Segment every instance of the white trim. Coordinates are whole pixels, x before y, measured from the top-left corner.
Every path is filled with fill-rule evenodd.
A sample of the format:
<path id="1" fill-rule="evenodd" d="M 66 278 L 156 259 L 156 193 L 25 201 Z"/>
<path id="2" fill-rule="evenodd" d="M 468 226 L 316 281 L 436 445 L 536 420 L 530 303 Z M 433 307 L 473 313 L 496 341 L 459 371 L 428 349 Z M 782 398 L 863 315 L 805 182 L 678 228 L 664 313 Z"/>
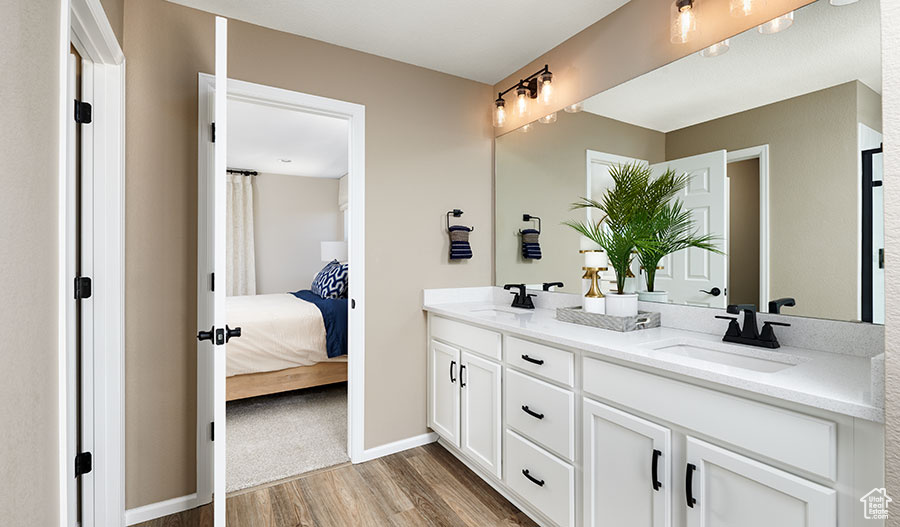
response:
<path id="1" fill-rule="evenodd" d="M 71 0 L 71 17 L 72 39 L 83 58 L 89 58 L 94 62 L 101 64 L 118 65 L 123 64 L 125 57 L 99 0 Z"/>
<path id="2" fill-rule="evenodd" d="M 760 202 L 759 219 L 760 223 L 759 230 L 759 264 L 760 268 L 759 285 L 759 310 L 763 311 L 767 309 L 770 291 L 770 252 L 769 177 L 769 144 L 727 152 L 727 163 L 731 163 L 751 159 L 759 159 L 759 186 Z"/>
<path id="3" fill-rule="evenodd" d="M 229 79 L 227 89 L 229 100 L 238 100 L 346 119 L 349 123 L 349 207 L 350 211 L 349 250 L 349 263 L 353 273 L 349 296 L 356 304 L 349 314 L 348 401 L 348 453 L 353 464 L 368 460 L 365 445 L 365 253 L 365 106 L 357 104 L 248 82 Z M 212 404 L 203 393 L 212 382 L 209 369 L 198 363 L 198 472 L 198 503 L 209 503 L 212 467 L 202 465 L 208 458 L 209 441 L 202 435 L 209 422 L 207 406 Z M 199 174 L 205 173 L 206 151 L 205 135 L 209 121 L 209 109 L 205 101 L 204 91 L 215 85 L 215 78 L 202 72 L 199 76 L 200 93 L 199 110 Z M 201 254 L 198 263 L 204 259 Z"/>
<path id="4" fill-rule="evenodd" d="M 364 451 L 362 457 L 358 460 L 354 461 L 354 463 L 369 461 L 435 442 L 438 440 L 438 435 L 433 432 L 429 432 L 420 435 L 411 437 L 376 447 L 371 448 Z"/>
<path id="5" fill-rule="evenodd" d="M 126 510 L 125 513 L 125 525 L 129 526 L 152 520 L 158 518 L 192 509 L 198 506 L 198 502 L 197 493 L 174 498 Z"/>

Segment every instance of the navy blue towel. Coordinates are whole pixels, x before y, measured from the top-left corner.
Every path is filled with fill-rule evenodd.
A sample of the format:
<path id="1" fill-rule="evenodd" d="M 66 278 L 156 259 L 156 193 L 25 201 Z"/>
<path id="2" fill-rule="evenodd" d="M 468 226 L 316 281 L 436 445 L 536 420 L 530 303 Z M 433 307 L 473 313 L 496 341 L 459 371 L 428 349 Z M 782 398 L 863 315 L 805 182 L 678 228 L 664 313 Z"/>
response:
<path id="1" fill-rule="evenodd" d="M 308 289 L 290 293 L 300 299 L 315 304 L 321 312 L 326 332 L 326 343 L 327 357 L 332 358 L 347 354 L 348 318 L 348 300 L 344 298 L 323 299 Z"/>
<path id="2" fill-rule="evenodd" d="M 469 234 L 472 230 L 470 227 L 455 225 L 449 227 L 450 247 L 450 260 L 465 259 L 471 259 L 473 255 L 470 244 L 468 240 Z"/>
<path id="3" fill-rule="evenodd" d="M 525 229 L 521 231 L 522 241 L 522 252 L 523 258 L 537 260 L 541 259 L 542 255 L 538 238 L 541 231 L 534 229 Z"/>

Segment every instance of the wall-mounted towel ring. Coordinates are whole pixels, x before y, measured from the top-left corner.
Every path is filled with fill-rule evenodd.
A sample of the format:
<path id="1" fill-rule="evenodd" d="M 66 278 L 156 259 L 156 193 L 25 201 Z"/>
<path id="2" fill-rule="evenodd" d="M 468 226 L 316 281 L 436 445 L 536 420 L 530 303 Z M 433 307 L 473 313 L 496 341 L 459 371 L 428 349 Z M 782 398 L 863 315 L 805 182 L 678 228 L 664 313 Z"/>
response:
<path id="1" fill-rule="evenodd" d="M 447 212 L 447 230 L 449 231 L 451 230 L 450 221 L 450 216 L 457 217 L 455 218 L 461 217 L 464 212 L 460 209 L 454 209 Z M 470 233 L 474 231 L 474 226 L 468 228 Z"/>
<path id="2" fill-rule="evenodd" d="M 447 212 L 447 230 L 449 234 L 450 242 L 450 250 L 449 259 L 454 260 L 471 259 L 473 255 L 469 241 L 469 234 L 474 231 L 474 227 L 470 227 L 461 225 L 450 225 L 450 216 L 459 217 L 464 213 L 459 209 L 454 209 Z"/>
<path id="3" fill-rule="evenodd" d="M 537 232 L 540 233 L 541 231 L 541 218 L 525 213 L 527 214 L 523 214 L 522 221 L 526 222 L 528 221 L 532 221 L 536 220 L 537 222 Z M 521 234 L 523 231 L 520 229 L 519 233 Z"/>

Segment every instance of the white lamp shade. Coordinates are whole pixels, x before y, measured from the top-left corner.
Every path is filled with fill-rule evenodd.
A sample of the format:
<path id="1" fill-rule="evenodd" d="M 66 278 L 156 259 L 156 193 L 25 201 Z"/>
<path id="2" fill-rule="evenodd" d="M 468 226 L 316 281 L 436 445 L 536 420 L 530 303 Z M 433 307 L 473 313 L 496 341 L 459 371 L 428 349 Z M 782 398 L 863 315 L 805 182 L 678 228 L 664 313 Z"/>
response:
<path id="1" fill-rule="evenodd" d="M 336 260 L 340 262 L 346 262 L 348 259 L 348 245 L 346 241 L 321 241 L 321 260 L 324 262 L 329 262 L 333 260 Z"/>

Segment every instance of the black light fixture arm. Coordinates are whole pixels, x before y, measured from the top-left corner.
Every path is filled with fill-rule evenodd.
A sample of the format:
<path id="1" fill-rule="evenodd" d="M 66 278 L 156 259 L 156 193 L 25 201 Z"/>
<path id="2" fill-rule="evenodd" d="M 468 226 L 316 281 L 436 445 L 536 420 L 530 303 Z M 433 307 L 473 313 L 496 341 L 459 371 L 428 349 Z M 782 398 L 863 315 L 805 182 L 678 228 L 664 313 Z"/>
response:
<path id="1" fill-rule="evenodd" d="M 498 93 L 498 100 L 500 100 L 508 93 L 521 87 L 529 90 L 529 95 L 532 99 L 537 97 L 537 85 L 538 79 L 542 74 L 550 74 L 549 65 L 545 64 L 543 68 L 516 83 L 505 90 Z"/>

